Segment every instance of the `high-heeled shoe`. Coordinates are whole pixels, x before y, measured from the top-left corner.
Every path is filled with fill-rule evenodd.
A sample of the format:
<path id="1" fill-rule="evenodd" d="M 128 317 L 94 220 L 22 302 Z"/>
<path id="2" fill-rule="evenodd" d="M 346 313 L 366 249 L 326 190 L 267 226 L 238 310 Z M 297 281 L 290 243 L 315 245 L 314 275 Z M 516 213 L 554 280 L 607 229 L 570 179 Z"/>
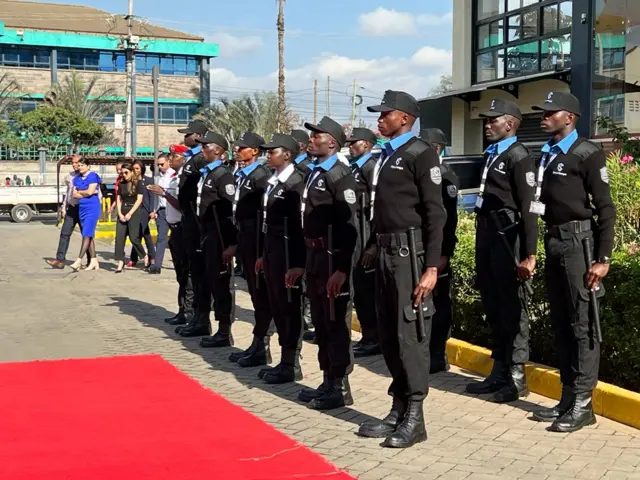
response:
<path id="1" fill-rule="evenodd" d="M 74 272 L 78 272 L 81 268 L 82 264 L 82 259 L 78 257 L 74 263 L 70 265 L 70 267 Z"/>
<path id="2" fill-rule="evenodd" d="M 97 258 L 92 258 L 89 264 L 85 270 L 86 271 L 96 271 L 100 270 L 99 262 L 98 262 Z"/>
<path id="3" fill-rule="evenodd" d="M 125 265 L 123 261 L 122 264 L 122 265 L 113 272 L 117 274 L 123 273 L 123 272 L 125 268 Z"/>
<path id="4" fill-rule="evenodd" d="M 150 257 L 146 256 L 144 258 L 144 270 L 148 270 L 151 264 L 151 260 Z"/>

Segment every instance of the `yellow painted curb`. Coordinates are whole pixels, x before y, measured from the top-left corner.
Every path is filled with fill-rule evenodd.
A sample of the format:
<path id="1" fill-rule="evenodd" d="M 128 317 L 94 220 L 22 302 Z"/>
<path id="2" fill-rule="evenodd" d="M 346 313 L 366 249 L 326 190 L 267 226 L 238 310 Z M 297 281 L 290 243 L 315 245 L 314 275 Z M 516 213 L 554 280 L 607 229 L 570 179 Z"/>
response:
<path id="1" fill-rule="evenodd" d="M 640 429 L 640 394 L 603 382 L 598 382 L 593 398 L 594 409 L 595 413 L 605 417 Z M 488 375 L 491 370 L 493 363 L 490 350 L 453 338 L 447 342 L 447 353 L 450 363 L 459 367 L 481 375 Z M 544 365 L 529 362 L 526 366 L 527 379 L 529 388 L 532 392 L 555 399 L 559 399 L 561 394 L 560 376 L 558 370 Z M 352 329 L 361 332 L 360 327 L 356 314 L 352 315 Z"/>

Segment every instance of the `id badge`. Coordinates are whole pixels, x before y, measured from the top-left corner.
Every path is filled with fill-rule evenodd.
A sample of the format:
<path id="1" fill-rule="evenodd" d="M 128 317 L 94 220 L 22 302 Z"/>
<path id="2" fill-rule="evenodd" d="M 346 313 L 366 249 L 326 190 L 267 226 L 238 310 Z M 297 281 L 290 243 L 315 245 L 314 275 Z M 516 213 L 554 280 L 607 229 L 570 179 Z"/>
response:
<path id="1" fill-rule="evenodd" d="M 538 215 L 542 216 L 544 215 L 546 210 L 546 206 L 544 203 L 537 201 L 532 201 L 530 205 L 530 208 L 529 212 Z"/>
<path id="2" fill-rule="evenodd" d="M 478 196 L 476 200 L 475 208 L 481 209 L 483 204 L 483 197 L 479 196 Z"/>

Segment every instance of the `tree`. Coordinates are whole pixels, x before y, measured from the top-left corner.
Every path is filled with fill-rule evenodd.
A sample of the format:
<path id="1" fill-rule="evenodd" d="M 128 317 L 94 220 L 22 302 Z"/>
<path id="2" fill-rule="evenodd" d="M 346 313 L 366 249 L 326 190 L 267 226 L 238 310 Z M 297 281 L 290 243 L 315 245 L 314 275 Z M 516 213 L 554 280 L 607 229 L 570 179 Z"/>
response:
<path id="1" fill-rule="evenodd" d="M 68 111 L 82 116 L 95 121 L 99 121 L 122 110 L 122 105 L 112 99 L 116 94 L 116 90 L 112 87 L 107 86 L 99 88 L 97 84 L 98 80 L 98 76 L 93 76 L 87 84 L 77 71 L 73 70 L 62 82 L 55 84 L 53 90 L 46 95 L 46 103 L 52 106 L 62 108 Z"/>
<path id="2" fill-rule="evenodd" d="M 15 79 L 14 79 L 7 73 L 0 75 L 0 116 L 4 116 L 11 110 L 16 107 L 19 101 L 20 86 Z"/>
<path id="3" fill-rule="evenodd" d="M 444 74 L 446 75 L 441 75 L 440 79 L 439 84 L 430 91 L 430 95 L 438 95 L 443 94 L 449 91 L 453 90 L 452 83 L 452 75 L 448 75 Z"/>
<path id="4" fill-rule="evenodd" d="M 289 110 L 285 103 L 284 120 L 279 126 L 278 113 L 278 96 L 273 92 L 261 92 L 250 96 L 246 95 L 238 99 L 232 100 L 224 97 L 217 102 L 201 109 L 195 118 L 203 120 L 211 130 L 223 135 L 231 144 L 244 132 L 249 130 L 262 136 L 267 140 L 275 133 L 282 131 L 290 131 L 297 122 L 297 117 Z"/>
<path id="5" fill-rule="evenodd" d="M 278 57 L 279 61 L 278 76 L 278 131 L 283 132 L 286 121 L 285 79 L 284 52 L 284 36 L 285 32 L 284 21 L 284 8 L 285 0 L 279 0 L 279 11 L 277 19 L 278 45 Z"/>

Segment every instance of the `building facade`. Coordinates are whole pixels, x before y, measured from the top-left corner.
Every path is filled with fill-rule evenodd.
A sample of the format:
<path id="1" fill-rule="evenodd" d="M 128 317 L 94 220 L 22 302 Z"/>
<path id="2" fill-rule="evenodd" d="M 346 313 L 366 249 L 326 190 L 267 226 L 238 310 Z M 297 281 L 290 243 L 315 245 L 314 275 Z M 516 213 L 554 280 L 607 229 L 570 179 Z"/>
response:
<path id="1" fill-rule="evenodd" d="M 453 19 L 453 90 L 442 95 L 423 99 L 421 103 L 421 122 L 423 126 L 437 126 L 447 132 L 451 141 L 451 151 L 457 155 L 479 154 L 486 148 L 480 112 L 487 111 L 493 98 L 502 98 L 516 101 L 525 116 L 519 135 L 534 150 L 546 140 L 539 128 L 540 115 L 531 110 L 531 106 L 544 101 L 549 91 L 570 91 L 581 100 L 583 111 L 579 124 L 579 132 L 583 135 L 598 139 L 608 136 L 597 123 L 598 117 L 610 117 L 617 125 L 627 127 L 631 133 L 640 134 L 640 0 L 454 0 Z"/>
<path id="2" fill-rule="evenodd" d="M 55 83 L 63 83 L 74 70 L 86 83 L 96 78 L 95 92 L 103 91 L 107 86 L 112 92 L 108 100 L 117 102 L 123 114 L 126 97 L 126 59 L 122 44 L 127 32 L 126 19 L 89 7 L 6 0 L 0 0 L 0 78 L 4 75 L 16 81 L 20 87 L 18 108 L 24 112 L 34 109 L 43 102 Z M 202 105 L 209 103 L 209 71 L 210 59 L 218 55 L 218 45 L 205 43 L 201 37 L 141 22 L 134 21 L 133 33 L 141 39 L 135 60 L 136 72 L 135 92 L 136 96 L 136 116 L 135 123 L 137 154 L 151 154 L 153 150 L 153 88 L 150 74 L 155 65 L 160 67 L 159 95 L 160 147 L 182 140 L 177 132 Z M 108 153 L 117 154 L 124 150 L 124 124 L 122 117 L 114 115 L 98 120 L 110 128 L 114 141 L 107 148 Z"/>

